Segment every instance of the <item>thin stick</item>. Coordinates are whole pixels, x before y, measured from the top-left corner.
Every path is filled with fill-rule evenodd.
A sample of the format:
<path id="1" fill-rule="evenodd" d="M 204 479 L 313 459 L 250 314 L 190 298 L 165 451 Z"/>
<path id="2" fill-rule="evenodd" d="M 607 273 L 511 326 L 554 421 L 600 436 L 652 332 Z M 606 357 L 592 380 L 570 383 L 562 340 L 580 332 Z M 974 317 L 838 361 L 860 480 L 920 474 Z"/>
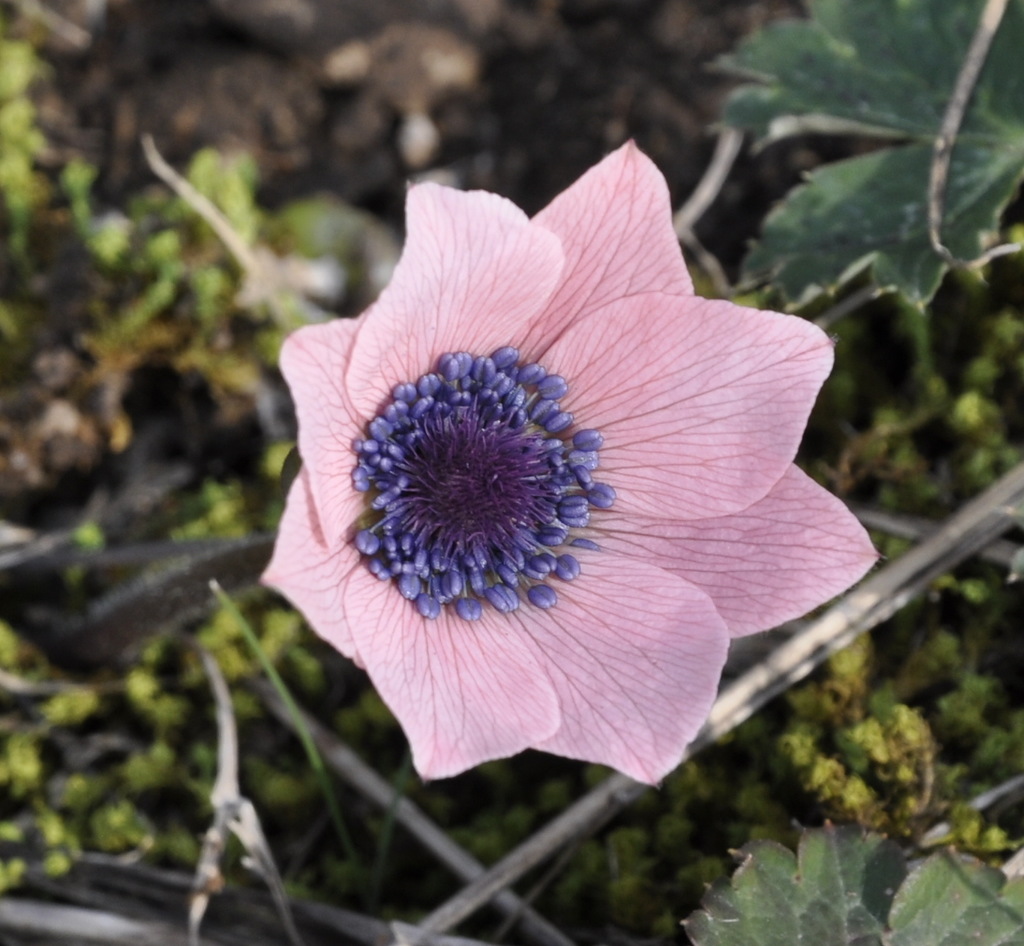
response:
<path id="1" fill-rule="evenodd" d="M 1024 796 L 1024 774 L 1018 774 L 991 789 L 976 796 L 969 801 L 970 807 L 976 811 L 983 812 L 998 805 L 1005 807 L 1007 802 L 1014 803 Z M 949 822 L 943 821 L 930 828 L 921 839 L 919 843 L 919 847 L 927 847 L 941 843 L 946 835 L 952 830 Z"/>
<path id="2" fill-rule="evenodd" d="M 933 534 L 941 527 L 940 523 L 921 517 L 894 513 L 883 510 L 850 504 L 850 508 L 865 527 L 899 538 L 909 539 L 917 542 Z M 978 556 L 982 560 L 1009 569 L 1020 546 L 1014 542 L 1006 540 L 995 540 L 979 551 Z"/>
<path id="3" fill-rule="evenodd" d="M 44 5 L 38 0 L 15 0 L 16 5 L 20 6 L 25 14 L 38 20 L 69 44 L 79 50 L 86 50 L 93 42 L 91 33 L 55 11 Z"/>
<path id="4" fill-rule="evenodd" d="M 104 910 L 84 908 L 25 898 L 4 896 L 0 901 L 0 930 L 37 937 L 46 937 L 52 942 L 56 936 L 62 942 L 92 942 L 114 946 L 119 943 L 128 946 L 186 946 L 186 939 L 179 928 L 167 923 L 134 919 Z M 210 946 L 221 940 L 209 940 Z"/>
<path id="5" fill-rule="evenodd" d="M 673 216 L 673 224 L 677 235 L 682 241 L 684 234 L 689 233 L 718 196 L 739 153 L 743 139 L 743 133 L 737 129 L 725 126 L 719 133 L 711 160 L 704 174 L 686 202 Z"/>
<path id="6" fill-rule="evenodd" d="M 228 686 L 216 662 L 204 648 L 196 644 L 215 699 L 218 734 L 218 769 L 210 800 L 214 810 L 214 821 L 205 836 L 192 890 L 193 894 L 189 908 L 188 933 L 190 946 L 199 946 L 199 928 L 212 894 L 223 886 L 220 863 L 230 831 L 239 839 L 252 861 L 251 867 L 260 875 L 268 887 L 277 907 L 289 941 L 294 946 L 304 946 L 304 941 L 296 926 L 287 895 L 254 806 L 249 800 L 241 795 L 238 777 L 239 748 L 236 724 Z"/>
<path id="7" fill-rule="evenodd" d="M 204 836 L 199 861 L 196 868 L 188 914 L 188 933 L 190 946 L 198 946 L 200 927 L 212 894 L 224 884 L 219 864 L 229 836 L 229 824 L 235 816 L 240 792 L 238 777 L 238 739 L 230 693 L 217 664 L 205 649 L 196 644 L 214 698 L 218 735 L 217 758 L 217 771 L 210 801 L 214 809 L 214 819 Z"/>
<path id="8" fill-rule="evenodd" d="M 310 291 L 310 286 L 297 278 L 295 261 L 282 260 L 264 247 L 251 247 L 241 238 L 221 211 L 168 164 L 159 153 L 151 135 L 146 134 L 141 137 L 143 152 L 152 171 L 162 180 L 214 230 L 244 272 L 245 282 L 237 300 L 242 304 L 251 305 L 265 303 L 276 320 L 283 325 L 290 324 L 282 303 L 281 293 L 304 295 Z"/>
<path id="9" fill-rule="evenodd" d="M 1007 6 L 1008 0 L 987 0 L 978 26 L 969 46 L 941 123 L 939 133 L 934 142 L 928 192 L 928 235 L 933 248 L 949 265 L 962 265 L 942 242 L 940 231 L 945 210 L 945 200 L 952 151 L 970 99 Z M 1008 244 L 994 248 L 970 265 L 981 265 L 998 256 L 1017 250 L 1019 246 Z"/>
<path id="10" fill-rule="evenodd" d="M 779 647 L 764 660 L 724 689 L 712 708 L 709 719 L 685 754 L 684 761 L 750 718 L 763 704 L 804 678 L 834 652 L 888 618 L 926 589 L 932 581 L 981 549 L 1013 524 L 1009 511 L 1024 501 L 1024 464 L 1019 465 L 959 511 L 931 537 L 879 571 Z M 420 926 L 441 932 L 449 930 L 558 849 L 639 798 L 649 787 L 616 773 L 492 866 L 488 871 L 426 917 Z"/>
<path id="11" fill-rule="evenodd" d="M 341 811 L 334 790 L 315 742 L 308 730 L 303 727 L 301 712 L 280 675 L 268 657 L 251 627 L 232 600 L 223 590 L 216 580 L 210 580 L 210 587 L 220 604 L 231 614 L 293 721 L 293 730 L 299 738 L 322 793 L 335 830 L 351 864 L 357 871 L 364 885 L 364 893 L 368 894 L 367 877 L 357 850 Z"/>
<path id="12" fill-rule="evenodd" d="M 704 246 L 692 229 L 717 197 L 737 157 L 743 141 L 743 133 L 734 128 L 724 127 L 719 134 L 711 160 L 701 179 L 687 201 L 673 216 L 673 224 L 677 237 L 696 257 L 698 263 L 711 279 L 717 293 L 726 298 L 732 290 L 720 262 Z"/>
<path id="13" fill-rule="evenodd" d="M 814 320 L 816 325 L 826 331 L 837 322 L 865 304 L 881 296 L 886 291 L 871 284 L 860 288 L 836 303 L 830 307 Z"/>
<path id="14" fill-rule="evenodd" d="M 211 227 L 233 256 L 240 267 L 250 276 L 255 276 L 259 269 L 257 260 L 251 249 L 239 236 L 225 216 L 217 207 L 171 167 L 159 152 L 151 135 L 143 134 L 141 140 L 144 155 L 153 173 L 163 181 Z"/>

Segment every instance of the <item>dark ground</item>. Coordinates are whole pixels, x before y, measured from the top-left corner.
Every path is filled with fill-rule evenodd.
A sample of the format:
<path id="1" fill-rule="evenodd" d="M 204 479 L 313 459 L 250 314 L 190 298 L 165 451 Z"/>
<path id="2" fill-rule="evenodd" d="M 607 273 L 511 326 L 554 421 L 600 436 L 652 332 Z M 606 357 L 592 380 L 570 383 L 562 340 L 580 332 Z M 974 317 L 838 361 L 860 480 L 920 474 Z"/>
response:
<path id="1" fill-rule="evenodd" d="M 801 13 L 798 0 L 176 0 L 110 0 L 101 32 L 87 49 L 74 51 L 55 39 L 43 118 L 53 162 L 63 164 L 70 151 L 101 167 L 100 193 L 113 203 L 152 178 L 139 153 L 139 134 L 152 132 L 163 154 L 178 167 L 203 145 L 252 153 L 259 161 L 266 204 L 324 189 L 400 222 L 401 197 L 407 176 L 422 171 L 443 172 L 461 186 L 493 189 L 534 212 L 604 154 L 632 136 L 665 172 L 676 201 L 685 198 L 705 167 L 713 145 L 712 129 L 731 81 L 708 68 L 714 59 L 770 19 Z M 788 187 L 812 156 L 793 148 L 740 164 L 699 234 L 726 263 L 735 261 L 769 204 Z M 64 0 L 69 17 L 85 2 Z"/>

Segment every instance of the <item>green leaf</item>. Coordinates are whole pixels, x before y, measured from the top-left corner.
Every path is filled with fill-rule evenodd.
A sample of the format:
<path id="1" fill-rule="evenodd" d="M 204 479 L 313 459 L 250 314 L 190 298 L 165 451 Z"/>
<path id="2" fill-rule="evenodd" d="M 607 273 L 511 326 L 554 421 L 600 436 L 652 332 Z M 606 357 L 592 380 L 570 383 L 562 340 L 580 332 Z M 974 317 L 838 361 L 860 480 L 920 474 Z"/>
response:
<path id="1" fill-rule="evenodd" d="M 804 832 L 797 857 L 775 842 L 755 841 L 741 849 L 743 860 L 730 881 L 718 880 L 708 891 L 699 910 L 684 923 L 687 933 L 697 946 L 792 946 L 796 943 L 812 943 L 816 946 L 880 946 L 893 895 L 905 875 L 904 857 L 893 843 L 874 835 L 865 835 L 858 827 L 827 827 Z"/>
<path id="2" fill-rule="evenodd" d="M 821 168 L 768 218 L 761 242 L 744 262 L 746 276 L 772 275 L 789 298 L 802 302 L 838 285 L 869 266 L 878 285 L 898 290 L 918 305 L 930 300 L 947 266 L 931 249 L 927 236 L 927 195 L 932 146 L 985 0 L 812 0 L 810 21 L 779 22 L 752 37 L 733 55 L 720 61 L 725 68 L 761 80 L 737 89 L 725 105 L 726 123 L 754 131 L 763 142 L 805 132 L 855 133 L 903 143 Z M 1024 0 L 1011 0 L 977 83 L 952 155 L 941 238 L 957 258 L 974 259 L 990 243 L 1002 212 L 1024 174 L 1024 80 L 1019 50 L 1024 47 Z"/>
<path id="3" fill-rule="evenodd" d="M 885 946 L 1024 946 L 1024 877 L 1007 882 L 1004 874 L 977 861 L 947 851 L 932 856 L 910 875 L 897 894 L 890 917 L 891 932 L 884 940 Z"/>
<path id="4" fill-rule="evenodd" d="M 743 266 L 747 275 L 768 275 L 798 305 L 840 284 L 871 265 L 875 282 L 883 288 L 899 290 L 917 305 L 928 301 L 937 289 L 947 266 L 930 245 L 927 230 L 926 190 L 932 153 L 931 144 L 914 144 L 896 149 L 890 148 L 824 166 L 811 174 L 809 181 L 794 190 L 766 219 L 761 241 L 748 255 Z M 942 239 L 956 258 L 975 259 L 984 250 L 983 234 L 994 226 L 999 211 L 1012 194 L 1021 175 L 1024 141 L 1020 153 L 962 144 L 953 151 Z"/>

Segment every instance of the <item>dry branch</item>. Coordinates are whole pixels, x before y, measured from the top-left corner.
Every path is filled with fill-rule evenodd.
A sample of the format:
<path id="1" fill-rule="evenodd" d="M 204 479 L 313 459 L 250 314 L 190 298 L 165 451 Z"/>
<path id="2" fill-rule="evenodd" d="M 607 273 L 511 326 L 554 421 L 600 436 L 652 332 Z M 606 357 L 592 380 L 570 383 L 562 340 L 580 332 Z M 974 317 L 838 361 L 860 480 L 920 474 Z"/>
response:
<path id="1" fill-rule="evenodd" d="M 49 900 L 8 896 L 0 898 L 0 942 L 29 942 L 34 946 L 76 946 L 95 943 L 116 946 L 188 946 L 183 907 L 191 891 L 192 877 L 184 872 L 157 868 L 110 855 L 87 852 L 78 856 L 69 874 L 54 879 L 25 852 L 20 852 L 28 862 L 27 888 L 46 895 Z M 401 922 L 390 925 L 370 916 L 322 903 L 289 898 L 289 907 L 308 946 L 380 946 L 390 939 L 417 946 L 484 946 L 477 941 L 435 934 Z M 270 896 L 260 891 L 228 886 L 212 901 L 204 923 L 203 946 L 281 946 L 284 940 L 278 912 Z"/>
<path id="2" fill-rule="evenodd" d="M 719 261 L 703 245 L 694 232 L 695 224 L 716 199 L 739 153 L 744 135 L 737 129 L 726 127 L 720 131 L 711 160 L 700 181 L 686 202 L 673 216 L 673 225 L 678 239 L 693 252 L 698 262 L 712 280 L 718 293 L 726 298 L 730 292 L 729 282 Z"/>

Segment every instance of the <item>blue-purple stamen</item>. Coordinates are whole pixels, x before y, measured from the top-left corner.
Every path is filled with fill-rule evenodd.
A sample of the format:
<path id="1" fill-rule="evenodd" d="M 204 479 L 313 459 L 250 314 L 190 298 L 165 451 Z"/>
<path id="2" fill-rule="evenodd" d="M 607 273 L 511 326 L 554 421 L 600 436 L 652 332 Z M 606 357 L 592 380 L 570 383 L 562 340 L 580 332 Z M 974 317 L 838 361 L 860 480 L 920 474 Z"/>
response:
<path id="1" fill-rule="evenodd" d="M 367 426 L 367 438 L 354 442 L 357 462 L 352 474 L 354 488 L 368 494 L 367 512 L 353 542 L 376 578 L 392 581 L 425 619 L 436 619 L 448 605 L 466 622 L 480 619 L 485 602 L 502 614 L 516 610 L 524 601 L 545 610 L 557 605 L 558 595 L 550 580 L 572 581 L 582 573 L 579 560 L 564 547 L 598 551 L 598 543 L 577 533 L 590 525 L 592 511 L 612 506 L 616 494 L 609 485 L 593 480 L 604 438 L 597 429 L 573 429 L 575 418 L 560 403 L 570 389 L 566 380 L 535 363 L 520 364 L 518 349 L 506 345 L 486 357 L 458 351 L 441 355 L 433 372 L 393 387 L 392 400 Z"/>

